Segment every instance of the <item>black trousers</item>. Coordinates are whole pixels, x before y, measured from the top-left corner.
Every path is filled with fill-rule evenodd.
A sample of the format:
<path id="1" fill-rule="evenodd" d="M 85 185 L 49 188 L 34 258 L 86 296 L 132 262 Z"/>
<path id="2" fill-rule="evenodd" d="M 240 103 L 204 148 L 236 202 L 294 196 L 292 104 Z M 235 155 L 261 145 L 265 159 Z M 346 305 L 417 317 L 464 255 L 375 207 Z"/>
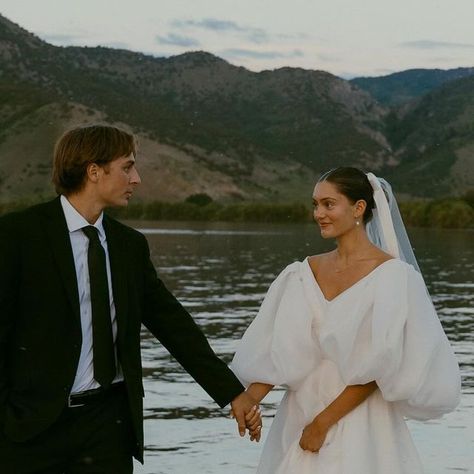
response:
<path id="1" fill-rule="evenodd" d="M 133 472 L 132 454 L 135 442 L 125 390 L 112 392 L 99 401 L 80 407 L 66 408 L 55 423 L 42 433 L 34 438 L 25 442 L 17 443 L 9 439 L 1 432 L 0 437 L 0 474 L 129 474 Z"/>

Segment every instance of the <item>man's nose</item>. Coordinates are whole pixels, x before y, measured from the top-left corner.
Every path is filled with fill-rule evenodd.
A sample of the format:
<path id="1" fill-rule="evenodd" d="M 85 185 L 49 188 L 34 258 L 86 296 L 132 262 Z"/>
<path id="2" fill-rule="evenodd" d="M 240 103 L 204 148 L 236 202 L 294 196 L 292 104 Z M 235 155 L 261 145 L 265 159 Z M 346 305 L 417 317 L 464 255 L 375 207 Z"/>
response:
<path id="1" fill-rule="evenodd" d="M 132 175 L 130 180 L 131 184 L 135 184 L 137 185 L 141 183 L 141 179 L 139 174 L 137 170 L 135 169 L 133 174 Z"/>

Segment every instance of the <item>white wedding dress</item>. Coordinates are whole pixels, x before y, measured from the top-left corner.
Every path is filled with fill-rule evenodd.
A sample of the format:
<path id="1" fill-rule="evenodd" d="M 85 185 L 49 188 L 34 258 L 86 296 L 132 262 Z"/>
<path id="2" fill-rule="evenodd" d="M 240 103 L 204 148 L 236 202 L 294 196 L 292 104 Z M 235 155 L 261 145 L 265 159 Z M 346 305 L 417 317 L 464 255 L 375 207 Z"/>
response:
<path id="1" fill-rule="evenodd" d="M 244 384 L 259 382 L 286 386 L 287 390 L 275 417 L 266 441 L 257 474 L 418 474 L 424 471 L 403 417 L 419 419 L 435 418 L 456 408 L 460 394 L 460 376 L 457 362 L 437 316 L 421 275 L 410 265 L 397 259 L 387 261 L 332 300 L 326 300 L 314 277 L 307 259 L 288 266 L 272 284 L 257 315 L 240 342 L 231 367 Z M 375 380 L 379 389 L 331 428 L 319 454 L 301 450 L 298 443 L 303 429 L 321 411 L 336 398 L 347 385 L 365 384 Z"/>

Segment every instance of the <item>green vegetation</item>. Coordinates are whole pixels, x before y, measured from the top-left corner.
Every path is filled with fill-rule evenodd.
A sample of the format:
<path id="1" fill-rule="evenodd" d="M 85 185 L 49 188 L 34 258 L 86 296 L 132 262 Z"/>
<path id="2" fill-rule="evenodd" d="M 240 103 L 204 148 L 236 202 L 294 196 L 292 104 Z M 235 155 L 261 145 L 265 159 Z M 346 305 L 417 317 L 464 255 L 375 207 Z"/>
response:
<path id="1" fill-rule="evenodd" d="M 214 202 L 203 205 L 187 201 L 175 203 L 155 202 L 144 204 L 131 204 L 128 208 L 111 211 L 115 216 L 122 219 L 155 220 L 223 221 L 238 222 L 310 222 L 312 218 L 311 211 L 301 203 L 286 204 L 245 203 L 224 205 Z M 400 210 L 407 226 L 443 228 L 474 228 L 474 211 L 471 192 L 462 199 L 451 198 L 439 200 L 425 201 L 410 201 L 400 203 Z"/>
<path id="2" fill-rule="evenodd" d="M 126 208 L 110 209 L 109 213 L 118 219 L 145 220 L 194 221 L 260 222 L 272 222 L 287 223 L 308 222 L 312 220 L 311 211 L 302 203 L 282 204 L 254 203 L 221 204 L 214 201 L 208 196 L 204 194 L 189 196 L 184 202 L 166 202 L 132 203 Z M 463 198 L 449 198 L 440 200 L 400 202 L 400 209 L 406 226 L 445 228 L 474 228 L 474 191 L 470 190 Z M 0 215 L 13 211 L 23 209 L 36 203 L 30 200 L 17 201 L 19 202 L 0 203 Z"/>
<path id="3" fill-rule="evenodd" d="M 37 198 L 25 198 L 20 200 L 14 201 L 4 202 L 0 202 L 0 216 L 8 213 L 22 210 L 39 203 L 44 201 Z"/>
<path id="4" fill-rule="evenodd" d="M 406 225 L 411 226 L 445 228 L 474 228 L 474 211 L 471 192 L 471 203 L 466 199 L 446 199 L 427 201 L 416 201 L 400 203 L 400 210 Z"/>
<path id="5" fill-rule="evenodd" d="M 112 209 L 112 215 L 122 219 L 155 220 L 174 220 L 207 221 L 250 222 L 304 222 L 310 220 L 310 211 L 301 203 L 285 204 L 244 203 L 224 205 L 214 202 L 203 205 L 187 201 L 178 203 L 160 202 L 153 202 L 146 204 L 132 204 L 125 209 Z"/>
<path id="6" fill-rule="evenodd" d="M 185 202 L 197 205 L 198 206 L 203 207 L 213 202 L 213 200 L 208 194 L 204 193 L 197 193 L 199 194 L 195 194 L 188 196 L 185 200 Z"/>

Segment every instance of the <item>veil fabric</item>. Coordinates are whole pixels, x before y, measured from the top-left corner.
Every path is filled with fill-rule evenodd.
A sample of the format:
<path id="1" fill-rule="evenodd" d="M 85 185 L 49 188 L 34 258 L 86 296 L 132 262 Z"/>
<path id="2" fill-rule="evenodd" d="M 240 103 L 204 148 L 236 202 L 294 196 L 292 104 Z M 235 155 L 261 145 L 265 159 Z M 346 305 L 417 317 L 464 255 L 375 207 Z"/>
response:
<path id="1" fill-rule="evenodd" d="M 375 203 L 372 219 L 366 224 L 366 231 L 369 239 L 372 243 L 388 253 L 392 256 L 412 265 L 420 274 L 421 272 L 415 256 L 400 213 L 397 203 L 390 185 L 386 180 L 377 177 L 372 173 L 367 173 L 367 177 L 374 191 L 373 195 Z"/>

